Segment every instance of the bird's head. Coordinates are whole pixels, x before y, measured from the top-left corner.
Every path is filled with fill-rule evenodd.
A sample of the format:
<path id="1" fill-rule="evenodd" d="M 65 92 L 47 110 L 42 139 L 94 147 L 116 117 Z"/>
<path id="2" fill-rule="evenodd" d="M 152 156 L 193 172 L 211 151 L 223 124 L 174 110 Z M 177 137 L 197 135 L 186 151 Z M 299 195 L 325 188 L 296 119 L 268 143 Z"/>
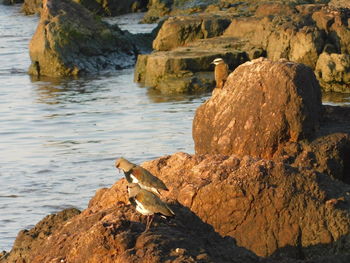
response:
<path id="1" fill-rule="evenodd" d="M 122 157 L 120 158 L 115 161 L 115 165 L 117 169 L 121 169 L 125 172 L 127 172 L 131 170 L 135 165 L 136 164 L 131 163 L 127 160 Z"/>
<path id="2" fill-rule="evenodd" d="M 135 183 L 131 183 L 127 185 L 127 189 L 129 197 L 132 198 L 130 197 L 135 197 L 139 192 L 141 190 L 141 186 L 140 188 L 139 184 Z"/>
<path id="3" fill-rule="evenodd" d="M 211 64 L 213 64 L 217 65 L 221 63 L 224 63 L 224 60 L 221 58 L 215 58 Z"/>

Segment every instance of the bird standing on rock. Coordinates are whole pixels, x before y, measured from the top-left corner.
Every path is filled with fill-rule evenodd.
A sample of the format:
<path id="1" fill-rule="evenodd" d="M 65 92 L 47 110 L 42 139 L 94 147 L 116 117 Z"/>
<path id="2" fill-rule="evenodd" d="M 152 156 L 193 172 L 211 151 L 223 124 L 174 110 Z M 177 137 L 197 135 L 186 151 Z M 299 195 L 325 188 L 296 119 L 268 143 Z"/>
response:
<path id="1" fill-rule="evenodd" d="M 228 66 L 224 61 L 222 58 L 217 58 L 210 64 L 215 64 L 215 68 L 214 73 L 216 84 L 216 88 L 220 89 L 223 88 L 225 82 L 226 82 L 228 75 L 229 71 Z"/>
<path id="2" fill-rule="evenodd" d="M 159 189 L 160 190 L 164 190 L 168 191 L 168 189 L 162 180 L 161 180 L 142 167 L 132 163 L 127 160 L 123 158 L 120 158 L 116 160 L 115 164 L 116 168 L 121 169 L 122 169 L 127 180 L 129 184 L 134 183 L 139 184 L 141 188 L 152 192 L 158 195 L 160 195 Z"/>
<path id="3" fill-rule="evenodd" d="M 154 214 L 158 213 L 164 216 L 174 216 L 175 214 L 168 206 L 165 202 L 164 202 L 156 195 L 154 193 L 141 188 L 139 184 L 135 183 L 129 183 L 128 186 L 129 202 L 135 207 L 137 211 L 143 215 L 147 216 L 147 220 L 145 232 L 149 229 L 153 221 Z"/>

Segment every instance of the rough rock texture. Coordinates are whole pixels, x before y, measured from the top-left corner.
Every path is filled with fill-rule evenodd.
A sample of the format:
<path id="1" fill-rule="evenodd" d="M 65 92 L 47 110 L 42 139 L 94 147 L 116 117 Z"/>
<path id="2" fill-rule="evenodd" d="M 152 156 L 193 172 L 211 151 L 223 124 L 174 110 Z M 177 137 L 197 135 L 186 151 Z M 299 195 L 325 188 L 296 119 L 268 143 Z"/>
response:
<path id="1" fill-rule="evenodd" d="M 178 51 L 177 60 L 184 58 L 194 51 L 193 46 L 198 50 L 209 50 L 208 46 L 212 47 L 212 43 L 217 42 L 231 53 L 240 52 L 250 59 L 263 56 L 273 60 L 284 58 L 291 61 L 305 64 L 314 70 L 323 71 L 331 71 L 336 75 L 345 75 L 346 67 L 340 60 L 333 60 L 334 66 L 328 66 L 321 54 L 325 53 L 336 56 L 346 57 L 350 52 L 350 33 L 349 24 L 350 10 L 345 8 L 337 8 L 333 5 L 327 5 L 328 1 L 271 1 L 267 2 L 257 1 L 218 1 L 210 9 L 207 4 L 205 15 L 197 14 L 171 18 L 165 21 L 153 45 L 154 51 L 168 51 L 170 56 Z M 325 90 L 350 92 L 349 81 L 346 77 L 339 80 L 334 80 L 325 74 L 325 80 L 322 74 L 316 74 Z M 176 85 L 189 86 L 195 77 L 185 78 L 179 71 L 175 75 L 169 70 L 168 83 L 173 82 L 171 90 Z M 152 87 L 159 88 L 158 82 L 145 84 L 144 79 L 137 77 L 140 72 L 137 66 L 135 80 Z M 203 30 L 204 18 L 209 16 L 210 26 L 209 34 L 205 35 Z M 155 70 L 141 67 L 142 75 L 152 75 Z M 219 17 L 225 17 L 224 25 L 214 18 Z M 174 1 L 154 1 L 166 3 L 171 7 Z M 231 20 L 230 24 L 221 35 L 221 32 L 226 26 L 227 20 Z M 157 52 L 154 52 L 148 56 L 158 56 Z M 183 85 L 182 77 L 188 81 Z M 164 73 L 163 78 L 167 78 L 168 73 Z M 186 70 L 196 72 L 195 68 Z M 162 68 L 162 72 L 166 72 L 166 68 Z M 181 87 L 176 90 L 183 91 Z M 202 65 L 203 71 L 206 66 Z"/>
<path id="2" fill-rule="evenodd" d="M 196 153 L 202 154 L 211 153 L 250 155 L 266 158 L 271 158 L 281 144 L 289 142 L 295 142 L 312 137 L 318 125 L 321 108 L 321 97 L 319 85 L 311 69 L 301 64 L 286 62 L 274 62 L 264 59 L 257 59 L 239 66 L 228 78 L 223 89 L 214 93 L 208 101 L 197 109 L 193 124 L 193 135 Z"/>
<path id="3" fill-rule="evenodd" d="M 32 63 L 28 72 L 33 75 L 60 76 L 79 75 L 77 74 L 96 72 L 103 70 L 121 68 L 133 65 L 136 53 L 136 49 L 130 40 L 128 35 L 117 28 L 112 28 L 101 22 L 95 20 L 92 14 L 78 4 L 70 0 L 44 0 L 43 5 L 43 9 L 37 29 L 30 43 L 30 55 Z"/>
<path id="4" fill-rule="evenodd" d="M 56 214 L 52 214 L 47 216 L 37 223 L 36 226 L 29 230 L 21 230 L 18 234 L 12 249 L 10 253 L 6 253 L 1 257 L 0 255 L 0 262 L 30 262 L 31 252 L 34 250 L 40 249 L 44 245 L 46 241 L 55 231 L 59 231 L 69 220 L 80 213 L 79 209 L 71 208 L 70 209 L 66 209 Z"/>
<path id="5" fill-rule="evenodd" d="M 18 261 L 24 256 L 32 262 L 99 262 L 297 262 L 290 260 L 282 261 L 283 257 L 298 259 L 313 259 L 306 262 L 320 262 L 317 257 L 333 258 L 329 262 L 342 262 L 337 259 L 349 257 L 350 239 L 350 186 L 309 169 L 292 167 L 278 162 L 256 159 L 246 156 L 240 159 L 235 156 L 211 155 L 197 155 L 193 156 L 183 153 L 178 153 L 171 156 L 166 156 L 144 164 L 146 168 L 163 180 L 170 189 L 169 193 L 163 193 L 178 216 L 167 221 L 157 217 L 149 233 L 142 233 L 145 227 L 144 220 L 126 201 L 126 183 L 124 179 L 116 183 L 109 189 L 100 189 L 90 203 L 88 208 L 48 235 L 40 247 L 34 248 L 21 255 L 12 256 L 13 251 L 6 256 Z M 248 251 L 249 249 L 258 255 L 278 257 L 277 261 L 260 259 Z M 238 248 L 234 243 L 247 249 Z"/>
<path id="6" fill-rule="evenodd" d="M 349 8 L 350 10 L 350 2 L 346 0 L 331 0 L 329 3 L 330 6 L 337 8 Z"/>
<path id="7" fill-rule="evenodd" d="M 346 92 L 350 90 L 350 54 L 337 54 L 335 53 L 329 54 L 325 52 L 318 57 L 315 73 L 318 77 L 322 86 L 326 90 L 341 92 Z"/>
<path id="8" fill-rule="evenodd" d="M 210 5 L 217 4 L 220 0 L 185 0 L 187 1 L 179 0 L 149 0 L 148 11 L 145 16 L 143 20 L 146 23 L 152 23 L 167 15 L 171 15 L 172 16 L 182 14 L 186 14 L 197 13 L 203 11 Z"/>
<path id="9" fill-rule="evenodd" d="M 38 13 L 40 13 L 42 9 L 42 6 L 43 0 L 24 0 L 24 2 L 22 6 L 22 10 L 26 15 L 30 15 Z"/>
<path id="10" fill-rule="evenodd" d="M 159 52 L 149 55 L 139 55 L 135 69 L 135 81 L 143 83 L 146 86 L 153 87 L 163 93 L 185 93 L 211 90 L 215 84 L 213 72 L 213 65 L 210 63 L 217 57 L 223 57 L 231 68 L 235 68 L 244 61 L 248 60 L 246 53 L 237 50 L 233 50 L 229 47 L 224 46 L 217 42 L 207 43 L 206 49 L 202 45 L 197 46 L 197 42 L 191 45 L 168 52 Z"/>
<path id="11" fill-rule="evenodd" d="M 186 207 L 173 203 L 172 207 L 177 215 L 176 218 L 167 220 L 156 218 L 150 231 L 143 233 L 145 226 L 145 219 L 137 213 L 131 205 L 125 203 L 127 194 L 125 180 L 121 180 L 109 189 L 100 189 L 90 202 L 89 207 L 80 214 L 72 218 L 61 227 L 45 236 L 39 247 L 33 247 L 21 255 L 12 250 L 6 257 L 14 262 L 19 262 L 23 259 L 30 263 L 55 262 L 74 262 L 79 263 L 94 262 L 98 263 L 103 262 L 198 262 L 258 262 L 258 257 L 245 249 L 237 247 L 231 237 L 223 238 L 214 231 L 212 227 L 206 224 Z M 35 228 L 39 230 L 42 226 L 39 223 Z M 15 242 L 21 238 L 20 234 Z M 7 262 L 1 258 L 0 262 Z"/>
<path id="12" fill-rule="evenodd" d="M 172 17 L 166 20 L 163 24 L 156 38 L 153 43 L 154 50 L 163 51 L 170 50 L 175 47 L 182 46 L 196 39 L 211 38 L 222 34 L 231 21 L 229 17 L 214 15 L 197 15 L 199 16 L 188 17 L 180 16 Z"/>

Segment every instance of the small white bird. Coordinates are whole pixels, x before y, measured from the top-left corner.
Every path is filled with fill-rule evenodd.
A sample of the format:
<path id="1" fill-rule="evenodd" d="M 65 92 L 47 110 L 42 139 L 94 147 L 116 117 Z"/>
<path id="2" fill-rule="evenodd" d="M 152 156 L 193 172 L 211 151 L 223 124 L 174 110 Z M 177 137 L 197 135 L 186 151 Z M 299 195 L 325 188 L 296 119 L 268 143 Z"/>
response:
<path id="1" fill-rule="evenodd" d="M 215 58 L 211 64 L 215 64 L 214 74 L 216 83 L 216 88 L 220 89 L 223 88 L 224 85 L 227 79 L 229 71 L 228 66 L 224 61 L 222 58 Z"/>
<path id="2" fill-rule="evenodd" d="M 153 221 L 154 214 L 160 214 L 163 216 L 174 216 L 175 214 L 169 207 L 166 203 L 162 201 L 159 197 L 152 192 L 142 189 L 137 183 L 132 183 L 128 185 L 129 202 L 135 207 L 137 211 L 143 215 L 147 216 L 147 220 L 145 232 L 149 229 Z M 151 221 L 150 219 L 151 216 Z"/>
<path id="3" fill-rule="evenodd" d="M 142 167 L 132 163 L 127 160 L 123 158 L 120 158 L 116 160 L 115 164 L 116 168 L 124 170 L 124 174 L 129 184 L 130 183 L 135 183 L 139 184 L 141 188 L 154 192 L 156 194 L 160 195 L 159 190 L 164 190 L 168 191 L 168 189 L 164 183 L 164 182 Z"/>

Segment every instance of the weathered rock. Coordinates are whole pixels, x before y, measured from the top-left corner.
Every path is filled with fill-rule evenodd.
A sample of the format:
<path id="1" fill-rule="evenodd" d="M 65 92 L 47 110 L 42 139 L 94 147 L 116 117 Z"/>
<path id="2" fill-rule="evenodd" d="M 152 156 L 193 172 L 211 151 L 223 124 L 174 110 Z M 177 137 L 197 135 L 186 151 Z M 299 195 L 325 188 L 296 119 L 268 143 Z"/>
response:
<path id="1" fill-rule="evenodd" d="M 272 254 L 286 255 L 296 258 L 306 258 L 332 254 L 338 249 L 339 254 L 348 253 L 350 224 L 349 186 L 322 174 L 316 173 L 309 169 L 295 168 L 270 161 L 258 160 L 248 157 L 240 159 L 235 156 L 230 157 L 218 155 L 195 156 L 179 153 L 172 156 L 164 157 L 143 165 L 149 170 L 164 181 L 170 188 L 169 198 L 175 198 L 182 204 L 188 207 L 204 221 L 212 225 L 217 232 L 224 236 L 228 235 L 236 239 L 238 245 L 249 249 L 258 255 L 267 256 Z"/>
<path id="2" fill-rule="evenodd" d="M 142 164 L 166 183 L 170 191 L 161 195 L 166 197 L 177 216 L 165 222 L 162 218 L 156 218 L 150 232 L 142 233 L 145 227 L 143 218 L 126 202 L 127 197 L 125 180 L 120 180 L 109 189 L 100 189 L 89 203 L 89 207 L 80 214 L 73 217 L 43 237 L 41 246 L 34 247 L 24 256 L 31 262 L 58 262 L 62 259 L 66 262 L 265 262 L 243 248 L 236 247 L 235 242 L 261 256 L 278 255 L 280 262 L 296 262 L 280 258 L 285 256 L 296 259 L 314 259 L 306 262 L 317 262 L 317 257 L 334 257 L 331 262 L 340 262 L 333 259 L 346 257 L 350 244 L 350 186 L 307 168 L 293 167 L 277 162 L 256 159 L 246 156 L 241 159 L 235 156 L 211 155 L 191 155 L 183 153 L 178 153 L 171 156 L 167 156 Z M 24 255 L 11 253 L 6 256 L 16 262 L 20 262 Z M 42 226 L 36 225 L 37 231 Z"/>
<path id="3" fill-rule="evenodd" d="M 321 107 L 320 87 L 311 69 L 303 65 L 290 62 L 275 62 L 259 59 L 239 66 L 228 78 L 223 89 L 218 92 L 214 92 L 213 96 L 203 105 L 197 109 L 193 124 L 193 135 L 196 153 L 202 154 L 207 153 L 249 155 L 266 158 L 271 158 L 280 145 L 289 142 L 296 142 L 302 139 L 307 139 L 313 136 L 318 125 Z"/>
<path id="4" fill-rule="evenodd" d="M 222 34 L 231 21 L 230 17 L 226 17 L 214 15 L 199 15 L 197 16 L 180 16 L 172 17 L 166 20 L 162 26 L 156 38 L 153 43 L 153 47 L 155 50 L 162 51 L 170 50 L 176 47 L 185 45 L 186 43 L 191 42 L 197 39 L 208 38 L 214 37 Z"/>
<path id="5" fill-rule="evenodd" d="M 206 9 L 209 5 L 216 4 L 220 1 L 216 0 L 189 0 L 185 1 L 181 0 L 150 0 L 148 6 L 148 11 L 145 16 L 143 20 L 146 23 L 152 23 L 158 21 L 162 17 L 168 15 L 184 15 L 201 12 Z"/>
<path id="6" fill-rule="evenodd" d="M 45 236 L 40 247 L 33 247 L 26 256 L 10 253 L 11 262 L 20 262 L 24 259 L 31 263 L 52 262 L 99 262 L 200 262 L 258 262 L 258 257 L 245 249 L 237 247 L 231 237 L 223 238 L 214 231 L 212 227 L 206 224 L 186 207 L 173 203 L 172 208 L 177 214 L 176 218 L 166 221 L 160 218 L 155 219 L 150 231 L 143 233 L 145 228 L 144 219 L 134 209 L 131 205 L 125 204 L 127 195 L 125 181 L 121 180 L 109 189 L 101 189 L 91 201 L 88 209 L 84 210 L 81 214 L 74 217 L 61 227 Z M 39 229 L 42 227 L 39 223 L 35 228 Z"/>
<path id="7" fill-rule="evenodd" d="M 21 230 L 18 234 L 12 249 L 9 254 L 7 253 L 0 258 L 0 262 L 31 262 L 30 260 L 32 256 L 32 251 L 36 250 L 40 250 L 47 240 L 55 231 L 58 231 L 72 218 L 80 213 L 79 209 L 71 208 L 70 209 L 66 209 L 56 214 L 52 214 L 47 216 L 35 225 L 36 226 L 29 230 Z"/>
<path id="8" fill-rule="evenodd" d="M 136 53 L 136 49 L 129 39 L 130 36 L 115 27 L 113 28 L 105 24 L 94 19 L 93 15 L 80 5 L 70 0 L 44 0 L 43 5 L 43 9 L 38 27 L 30 43 L 30 55 L 32 63 L 28 72 L 33 75 L 58 76 L 67 76 L 95 72 L 103 70 L 121 68 L 127 67 L 133 65 Z"/>
<path id="9" fill-rule="evenodd" d="M 346 9 L 339 9 L 326 5 L 329 1 L 281 1 L 271 1 L 267 3 L 259 1 L 250 1 L 249 4 L 235 1 L 222 1 L 222 4 L 214 3 L 217 7 L 212 14 L 184 16 L 168 19 L 163 25 L 153 44 L 153 49 L 162 51 L 169 50 L 175 51 L 178 46 L 186 46 L 189 53 L 193 52 L 192 44 L 205 37 L 207 41 L 200 41 L 201 45 L 200 50 L 204 50 L 212 41 L 211 37 L 220 38 L 221 46 L 231 46 L 238 42 L 242 43 L 237 51 L 245 52 L 249 58 L 255 58 L 259 56 L 263 56 L 276 61 L 282 58 L 295 62 L 302 63 L 315 70 L 321 52 L 334 53 L 340 53 L 344 55 L 350 54 L 350 35 L 348 26 L 350 11 Z M 169 76 L 163 78 L 168 79 L 166 86 L 170 83 L 178 87 L 181 83 L 184 88 L 178 88 L 181 92 L 193 81 L 182 74 L 173 74 L 169 72 Z M 209 32 L 214 32 L 204 36 L 202 17 L 208 17 L 214 27 Z M 213 14 L 223 16 L 232 21 L 220 37 L 223 28 Z M 175 12 L 173 8 L 174 1 L 160 1 L 168 6 L 168 13 Z M 348 82 L 344 82 L 343 91 L 350 92 Z M 338 90 L 340 89 L 327 84 L 326 90 Z M 224 12 L 219 9 L 235 6 L 234 10 L 228 9 Z M 137 72 L 135 80 L 144 83 Z M 251 10 L 241 15 L 239 9 Z M 186 49 L 181 49 L 182 57 L 186 56 Z M 157 84 L 152 83 L 152 87 L 157 88 Z M 147 79 L 156 79 L 156 76 L 151 77 Z M 143 73 L 147 74 L 147 68 Z"/>
<path id="10" fill-rule="evenodd" d="M 40 13 L 42 9 L 42 6 L 43 0 L 24 0 L 24 2 L 22 6 L 22 12 L 23 12 L 27 15 L 31 15 L 33 14 Z"/>
<path id="11" fill-rule="evenodd" d="M 147 55 L 139 55 L 135 69 L 135 75 L 134 80 L 143 84 L 149 87 L 153 87 L 159 90 L 163 93 L 180 93 L 212 90 L 215 85 L 214 78 L 212 60 L 218 57 L 223 57 L 231 68 L 235 68 L 244 61 L 248 61 L 248 56 L 246 52 L 238 50 L 234 45 L 234 41 L 232 39 L 232 46 L 227 46 L 226 41 L 222 42 L 220 38 L 211 38 L 210 42 L 206 41 L 202 43 L 198 40 L 185 47 L 181 47 L 168 51 L 160 51 Z"/>
<path id="12" fill-rule="evenodd" d="M 350 88 L 350 54 L 338 54 L 334 53 L 330 54 L 324 52 L 318 58 L 316 66 L 315 73 L 319 80 L 323 88 L 327 91 L 348 92 Z"/>
<path id="13" fill-rule="evenodd" d="M 98 0 L 74 0 L 74 1 L 79 3 L 91 11 L 97 14 L 105 16 L 115 16 L 128 13 L 140 11 L 145 11 L 146 6 L 148 1 L 146 0 L 102 0 L 104 1 Z"/>
<path id="14" fill-rule="evenodd" d="M 337 8 L 346 8 L 350 9 L 350 2 L 346 0 L 331 0 L 329 3 L 330 6 Z"/>

